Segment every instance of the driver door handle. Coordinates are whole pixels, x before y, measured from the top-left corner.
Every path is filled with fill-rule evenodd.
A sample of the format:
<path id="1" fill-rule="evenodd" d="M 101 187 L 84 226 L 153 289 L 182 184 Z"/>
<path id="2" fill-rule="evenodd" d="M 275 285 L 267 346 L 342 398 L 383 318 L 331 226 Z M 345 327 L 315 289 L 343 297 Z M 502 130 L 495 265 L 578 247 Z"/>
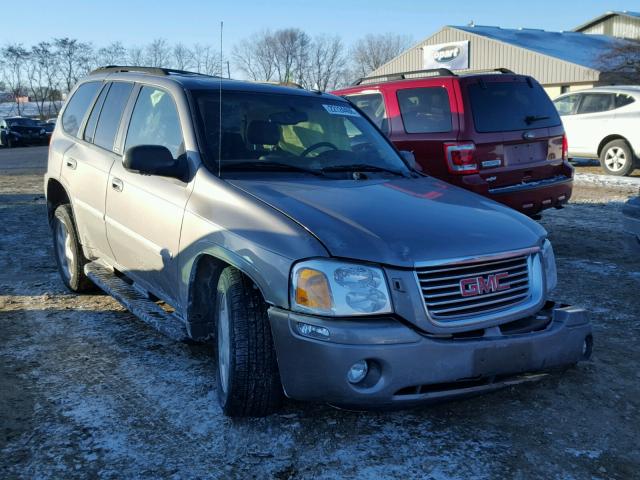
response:
<path id="1" fill-rule="evenodd" d="M 123 188 L 123 183 L 121 179 L 114 177 L 113 177 L 111 181 L 111 185 L 113 189 L 114 190 L 118 192 L 122 192 Z"/>

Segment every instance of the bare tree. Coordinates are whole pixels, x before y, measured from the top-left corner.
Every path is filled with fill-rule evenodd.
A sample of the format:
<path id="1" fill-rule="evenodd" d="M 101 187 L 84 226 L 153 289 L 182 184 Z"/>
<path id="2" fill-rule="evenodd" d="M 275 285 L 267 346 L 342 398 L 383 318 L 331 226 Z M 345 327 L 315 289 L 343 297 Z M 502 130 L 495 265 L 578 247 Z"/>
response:
<path id="1" fill-rule="evenodd" d="M 29 53 L 21 44 L 8 44 L 0 50 L 0 54 L 4 60 L 3 74 L 5 83 L 16 104 L 17 115 L 21 115 L 21 106 L 20 97 L 25 94 L 26 86 L 26 63 L 28 59 Z"/>
<path id="2" fill-rule="evenodd" d="M 59 72 L 61 88 L 64 92 L 69 92 L 77 81 L 90 70 L 93 56 L 93 50 L 90 44 L 78 41 L 78 40 L 65 37 L 52 40 L 59 63 Z"/>
<path id="3" fill-rule="evenodd" d="M 369 34 L 356 42 L 351 52 L 356 76 L 364 76 L 386 63 L 401 53 L 409 47 L 411 43 L 411 38 L 405 35 L 389 33 L 384 34 Z"/>
<path id="4" fill-rule="evenodd" d="M 127 49 L 126 58 L 126 64 L 134 66 L 140 66 L 145 64 L 145 60 L 144 49 L 138 46 L 134 46 Z"/>
<path id="5" fill-rule="evenodd" d="M 234 46 L 232 53 L 232 57 L 237 68 L 246 75 L 249 79 L 257 81 L 271 81 L 275 74 L 275 67 L 273 45 L 270 40 L 271 34 L 268 31 L 252 35 L 250 38 L 243 40 Z"/>
<path id="6" fill-rule="evenodd" d="M 299 29 L 293 28 L 289 28 L 276 31 L 270 38 L 274 55 L 275 67 L 279 82 L 292 82 L 303 83 L 308 61 L 311 39 L 306 33 Z"/>
<path id="7" fill-rule="evenodd" d="M 127 51 L 121 42 L 117 41 L 98 49 L 96 62 L 98 66 L 121 65 L 126 63 L 127 55 Z"/>
<path id="8" fill-rule="evenodd" d="M 26 63 L 26 70 L 28 82 L 28 91 L 30 99 L 35 102 L 40 117 L 44 118 L 58 111 L 56 83 L 56 76 L 58 68 L 58 58 L 50 43 L 46 42 L 42 42 L 32 47 Z"/>
<path id="9" fill-rule="evenodd" d="M 310 48 L 305 78 L 307 87 L 314 88 L 323 91 L 335 88 L 343 78 L 345 73 L 345 68 L 344 47 L 340 37 L 336 36 L 332 37 L 322 36 L 318 36 L 313 41 Z"/>
<path id="10" fill-rule="evenodd" d="M 146 48 L 146 65 L 153 67 L 165 67 L 169 66 L 171 53 L 169 46 L 166 40 L 161 38 L 159 38 L 152 41 Z"/>
<path id="11" fill-rule="evenodd" d="M 174 45 L 172 50 L 173 64 L 174 67 L 180 70 L 188 70 L 192 67 L 193 63 L 193 51 L 182 43 L 178 43 Z"/>
<path id="12" fill-rule="evenodd" d="M 219 51 L 214 47 L 209 45 L 195 44 L 192 49 L 193 56 L 192 59 L 192 67 L 196 72 L 208 75 L 223 76 L 223 64 L 225 63 L 224 59 L 221 59 Z"/>
<path id="13" fill-rule="evenodd" d="M 634 83 L 640 82 L 640 41 L 624 40 L 620 40 L 614 44 L 613 48 L 599 57 L 597 64 L 599 69 L 606 73 L 607 76 L 612 77 L 612 80 Z"/>

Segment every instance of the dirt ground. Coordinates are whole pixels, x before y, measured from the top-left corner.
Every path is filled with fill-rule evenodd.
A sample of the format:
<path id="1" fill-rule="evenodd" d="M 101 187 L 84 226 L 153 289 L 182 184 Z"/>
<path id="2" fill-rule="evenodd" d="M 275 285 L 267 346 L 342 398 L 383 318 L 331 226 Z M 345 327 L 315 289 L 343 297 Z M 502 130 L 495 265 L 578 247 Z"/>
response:
<path id="1" fill-rule="evenodd" d="M 76 296 L 65 291 L 54 268 L 46 220 L 41 174 L 3 169 L 0 162 L 0 478 L 327 478 L 397 478 L 462 479 L 466 478 L 623 479 L 638 478 L 640 467 L 640 299 L 640 259 L 630 254 L 621 237 L 620 207 L 631 192 L 605 187 L 578 187 L 569 207 L 545 214 L 542 223 L 549 232 L 558 258 L 559 280 L 556 299 L 588 308 L 594 325 L 595 349 L 592 361 L 536 383 L 466 400 L 398 412 L 356 413 L 335 410 L 327 406 L 288 402 L 282 412 L 267 418 L 235 421 L 223 417 L 215 400 L 215 365 L 209 346 L 177 344 L 154 332 L 106 295 Z"/>

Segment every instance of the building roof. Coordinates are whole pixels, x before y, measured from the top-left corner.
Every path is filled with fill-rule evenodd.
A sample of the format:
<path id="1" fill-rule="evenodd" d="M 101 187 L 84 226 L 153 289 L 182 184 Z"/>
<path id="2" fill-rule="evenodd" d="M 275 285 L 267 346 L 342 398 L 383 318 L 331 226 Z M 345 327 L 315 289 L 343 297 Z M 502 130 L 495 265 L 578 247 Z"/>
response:
<path id="1" fill-rule="evenodd" d="M 453 28 L 502 42 L 550 56 L 568 62 L 580 65 L 597 70 L 600 64 L 600 58 L 614 47 L 627 41 L 610 36 L 581 33 L 577 32 L 553 32 L 537 29 L 507 29 L 494 26 L 450 26 Z"/>
<path id="2" fill-rule="evenodd" d="M 582 31 L 592 26 L 597 23 L 601 22 L 612 16 L 623 16 L 632 18 L 636 18 L 640 20 L 640 12 L 634 12 L 624 10 L 626 11 L 609 11 L 599 16 L 592 19 L 585 23 L 580 25 L 573 29 L 573 31 L 578 32 Z"/>

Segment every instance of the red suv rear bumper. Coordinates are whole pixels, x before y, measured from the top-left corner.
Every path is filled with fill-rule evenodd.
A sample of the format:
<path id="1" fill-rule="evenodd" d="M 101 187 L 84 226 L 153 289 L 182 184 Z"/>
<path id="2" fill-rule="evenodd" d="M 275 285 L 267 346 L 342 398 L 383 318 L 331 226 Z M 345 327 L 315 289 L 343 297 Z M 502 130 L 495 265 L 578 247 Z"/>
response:
<path id="1" fill-rule="evenodd" d="M 479 175 L 469 175 L 462 177 L 459 186 L 487 197 L 493 200 L 506 205 L 525 214 L 532 215 L 550 207 L 559 207 L 568 202 L 572 194 L 573 182 L 573 168 L 565 163 L 561 172 L 553 177 L 511 185 L 491 188 L 490 184 Z"/>

